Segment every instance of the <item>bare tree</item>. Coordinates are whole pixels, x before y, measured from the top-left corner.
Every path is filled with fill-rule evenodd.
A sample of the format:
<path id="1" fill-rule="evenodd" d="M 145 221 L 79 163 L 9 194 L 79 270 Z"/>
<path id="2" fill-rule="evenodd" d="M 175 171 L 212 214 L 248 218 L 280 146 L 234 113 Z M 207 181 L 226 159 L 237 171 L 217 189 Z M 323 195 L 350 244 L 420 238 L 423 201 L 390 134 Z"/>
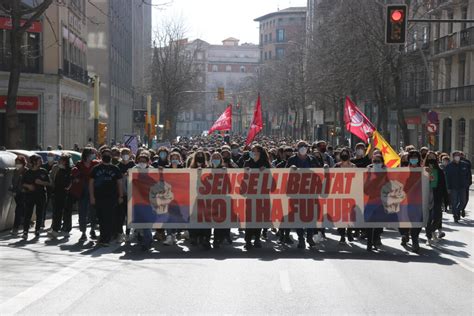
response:
<path id="1" fill-rule="evenodd" d="M 165 22 L 155 35 L 153 58 L 151 71 L 152 73 L 151 92 L 155 99 L 161 103 L 161 111 L 160 116 L 165 124 L 164 139 L 173 139 L 176 135 L 176 125 L 178 114 L 191 105 L 200 95 L 196 92 L 192 92 L 203 88 L 203 78 L 199 79 L 203 72 L 202 65 L 195 59 L 201 45 L 199 40 L 188 43 L 182 23 L 174 21 L 175 22 Z"/>
<path id="2" fill-rule="evenodd" d="M 22 47 L 22 39 L 27 30 L 31 27 L 33 23 L 40 18 L 48 7 L 52 4 L 53 0 L 44 0 L 39 4 L 30 8 L 23 5 L 21 0 L 0 0 L 0 10 L 5 14 L 11 18 L 12 26 L 10 33 L 9 49 L 11 54 L 11 60 L 7 99 L 6 110 L 5 139 L 7 148 L 19 148 L 21 145 L 18 114 L 16 108 L 16 102 L 20 81 L 22 65 L 22 61 L 25 51 L 29 47 Z"/>

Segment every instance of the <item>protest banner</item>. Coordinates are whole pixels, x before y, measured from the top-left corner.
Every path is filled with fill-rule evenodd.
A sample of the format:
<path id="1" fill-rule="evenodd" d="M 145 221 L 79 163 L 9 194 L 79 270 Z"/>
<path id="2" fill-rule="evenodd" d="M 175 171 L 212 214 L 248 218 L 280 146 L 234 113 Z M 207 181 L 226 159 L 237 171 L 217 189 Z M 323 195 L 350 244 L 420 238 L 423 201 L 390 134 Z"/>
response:
<path id="1" fill-rule="evenodd" d="M 423 168 L 400 168 L 383 171 L 375 171 L 369 169 L 268 169 L 263 171 L 252 169 L 134 169 L 129 173 L 128 198 L 128 226 L 135 228 L 246 228 L 306 228 L 339 227 L 369 228 L 374 227 L 424 227 L 427 219 L 429 190 L 429 176 Z"/>

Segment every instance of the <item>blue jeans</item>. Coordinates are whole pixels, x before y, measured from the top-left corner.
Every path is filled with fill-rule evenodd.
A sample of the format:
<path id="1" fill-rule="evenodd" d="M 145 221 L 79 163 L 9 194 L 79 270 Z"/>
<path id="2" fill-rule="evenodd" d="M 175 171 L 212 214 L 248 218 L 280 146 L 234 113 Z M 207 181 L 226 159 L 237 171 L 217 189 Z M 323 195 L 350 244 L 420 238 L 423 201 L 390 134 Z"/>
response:
<path id="1" fill-rule="evenodd" d="M 452 189 L 450 193 L 450 195 L 452 207 L 453 216 L 459 218 L 460 216 L 460 212 L 462 211 L 466 204 L 466 189 Z"/>
<path id="2" fill-rule="evenodd" d="M 91 229 L 95 229 L 97 221 L 96 216 L 95 208 L 94 207 L 90 205 L 90 198 L 89 193 L 87 185 L 83 190 L 83 194 L 79 201 L 79 221 L 80 231 L 84 233 L 86 230 L 88 222 L 92 223 L 91 224 Z"/>

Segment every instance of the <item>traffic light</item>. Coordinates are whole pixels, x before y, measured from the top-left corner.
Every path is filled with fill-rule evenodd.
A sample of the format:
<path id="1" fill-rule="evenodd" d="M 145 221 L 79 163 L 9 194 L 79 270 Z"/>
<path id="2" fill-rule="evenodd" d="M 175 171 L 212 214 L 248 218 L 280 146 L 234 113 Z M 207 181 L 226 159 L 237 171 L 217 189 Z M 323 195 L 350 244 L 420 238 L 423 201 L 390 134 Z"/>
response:
<path id="1" fill-rule="evenodd" d="M 98 144 L 101 145 L 105 144 L 106 143 L 107 133 L 107 123 L 98 122 Z"/>
<path id="2" fill-rule="evenodd" d="M 225 99 L 225 92 L 223 87 L 219 87 L 217 92 L 218 96 L 217 99 L 221 101 L 224 101 Z"/>
<path id="3" fill-rule="evenodd" d="M 408 16 L 407 5 L 387 5 L 386 10 L 386 36 L 385 40 L 386 44 L 405 44 L 406 39 Z"/>

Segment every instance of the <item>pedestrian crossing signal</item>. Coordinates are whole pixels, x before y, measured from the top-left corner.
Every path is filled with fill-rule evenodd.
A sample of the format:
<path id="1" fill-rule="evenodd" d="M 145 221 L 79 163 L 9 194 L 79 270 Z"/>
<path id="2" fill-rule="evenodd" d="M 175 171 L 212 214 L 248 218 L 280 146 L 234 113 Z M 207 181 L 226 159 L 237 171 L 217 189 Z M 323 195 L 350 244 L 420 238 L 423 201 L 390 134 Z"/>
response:
<path id="1" fill-rule="evenodd" d="M 407 7 L 406 5 L 387 5 L 386 10 L 386 36 L 385 40 L 386 44 L 406 44 L 407 22 L 408 22 Z"/>

